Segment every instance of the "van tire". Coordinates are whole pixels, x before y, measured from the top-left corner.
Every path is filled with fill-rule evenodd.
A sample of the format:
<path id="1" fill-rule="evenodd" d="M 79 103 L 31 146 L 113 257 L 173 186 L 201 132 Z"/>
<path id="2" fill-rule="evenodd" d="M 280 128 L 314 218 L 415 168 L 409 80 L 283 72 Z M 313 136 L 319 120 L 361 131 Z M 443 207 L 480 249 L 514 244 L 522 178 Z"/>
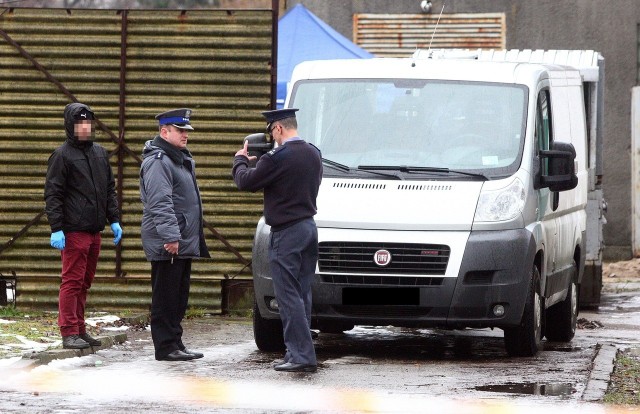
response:
<path id="1" fill-rule="evenodd" d="M 547 310 L 546 319 L 546 337 L 549 341 L 566 342 L 570 341 L 574 338 L 577 323 L 578 307 L 578 293 L 574 276 L 569 286 L 569 290 L 566 297 L 563 301 L 552 306 Z M 574 269 L 577 270 L 575 265 L 574 261 Z"/>
<path id="2" fill-rule="evenodd" d="M 253 315 L 253 325 L 254 339 L 257 346 L 260 351 L 269 352 L 283 352 L 285 349 L 282 324 L 280 319 L 266 319 L 261 316 L 257 303 L 254 298 Z"/>
<path id="3" fill-rule="evenodd" d="M 539 292 L 540 274 L 537 267 L 533 265 L 531 273 L 528 295 L 521 321 L 520 326 L 513 328 L 504 328 L 504 338 L 506 350 L 509 356 L 520 357 L 528 357 L 536 355 L 541 346 L 543 323 L 543 299 Z"/>

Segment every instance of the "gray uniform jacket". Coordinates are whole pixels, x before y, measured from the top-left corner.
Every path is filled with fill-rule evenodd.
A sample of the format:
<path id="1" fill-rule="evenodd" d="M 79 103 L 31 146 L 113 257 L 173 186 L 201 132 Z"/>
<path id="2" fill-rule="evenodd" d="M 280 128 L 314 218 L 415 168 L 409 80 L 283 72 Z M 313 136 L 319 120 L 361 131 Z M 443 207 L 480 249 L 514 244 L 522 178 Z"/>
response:
<path id="1" fill-rule="evenodd" d="M 144 252 L 148 261 L 171 260 L 171 256 L 164 248 L 164 244 L 179 241 L 179 248 L 177 258 L 210 258 L 204 238 L 202 204 L 195 174 L 195 163 L 190 153 L 186 150 L 181 150 L 173 146 L 157 135 L 153 140 L 146 141 L 143 152 L 143 160 L 140 171 L 140 195 L 143 206 L 141 233 Z"/>

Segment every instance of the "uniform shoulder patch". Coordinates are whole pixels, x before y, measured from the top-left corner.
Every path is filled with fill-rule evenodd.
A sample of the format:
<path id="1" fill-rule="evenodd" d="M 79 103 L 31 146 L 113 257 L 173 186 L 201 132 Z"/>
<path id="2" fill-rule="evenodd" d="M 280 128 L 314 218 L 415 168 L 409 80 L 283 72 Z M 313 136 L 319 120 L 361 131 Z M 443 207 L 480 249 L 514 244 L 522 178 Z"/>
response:
<path id="1" fill-rule="evenodd" d="M 268 157 L 272 157 L 276 156 L 281 153 L 287 148 L 286 145 L 282 145 L 269 151 L 266 155 L 270 156 Z"/>

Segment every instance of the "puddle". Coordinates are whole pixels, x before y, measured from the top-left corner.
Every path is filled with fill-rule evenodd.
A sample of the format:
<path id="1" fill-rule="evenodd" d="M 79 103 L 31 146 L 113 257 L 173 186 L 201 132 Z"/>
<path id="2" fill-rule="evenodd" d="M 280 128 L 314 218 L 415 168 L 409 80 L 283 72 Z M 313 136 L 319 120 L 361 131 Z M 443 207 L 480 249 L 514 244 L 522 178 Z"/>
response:
<path id="1" fill-rule="evenodd" d="M 282 354 L 280 353 L 256 352 L 254 352 L 244 359 L 243 362 L 258 364 L 271 364 L 280 359 L 282 359 Z"/>
<path id="2" fill-rule="evenodd" d="M 323 364 L 330 365 L 345 365 L 362 364 L 366 365 L 367 364 L 372 364 L 372 360 L 371 358 L 353 355 L 348 355 L 340 358 L 325 360 Z"/>
<path id="3" fill-rule="evenodd" d="M 583 350 L 583 347 L 565 343 L 558 343 L 546 342 L 544 345 L 544 351 L 568 352 L 579 352 Z"/>
<path id="4" fill-rule="evenodd" d="M 480 391 L 495 392 L 519 394 L 531 395 L 554 396 L 568 396 L 577 391 L 572 384 L 562 383 L 549 384 L 539 383 L 507 383 L 505 384 L 499 384 L 480 386 L 475 387 L 475 390 Z"/>

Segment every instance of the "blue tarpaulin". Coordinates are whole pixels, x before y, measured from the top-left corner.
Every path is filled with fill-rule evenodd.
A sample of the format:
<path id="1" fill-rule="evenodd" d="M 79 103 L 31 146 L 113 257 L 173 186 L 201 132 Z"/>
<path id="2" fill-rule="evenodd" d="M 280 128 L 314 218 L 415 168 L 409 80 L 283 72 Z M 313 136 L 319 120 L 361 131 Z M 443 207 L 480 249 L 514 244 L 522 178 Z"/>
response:
<path id="1" fill-rule="evenodd" d="M 278 56 L 277 79 L 277 108 L 282 108 L 286 97 L 287 84 L 290 80 L 294 67 L 300 62 L 311 60 L 343 59 L 358 58 L 372 58 L 374 55 L 359 47 L 346 38 L 312 13 L 300 3 L 280 18 L 278 26 Z"/>

